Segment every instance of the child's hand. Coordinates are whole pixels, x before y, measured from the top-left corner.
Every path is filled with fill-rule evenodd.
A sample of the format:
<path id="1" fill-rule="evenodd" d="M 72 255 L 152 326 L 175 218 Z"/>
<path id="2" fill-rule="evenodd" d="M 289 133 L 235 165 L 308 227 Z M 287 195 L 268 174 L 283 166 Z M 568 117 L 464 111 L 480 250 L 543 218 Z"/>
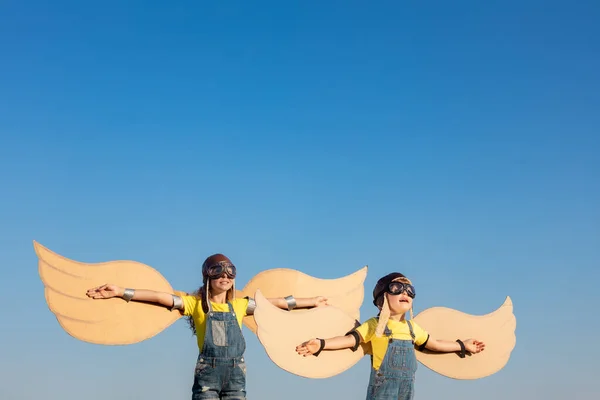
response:
<path id="1" fill-rule="evenodd" d="M 329 305 L 328 303 L 328 299 L 326 297 L 322 296 L 319 296 L 314 298 L 314 307 L 317 307 Z"/>
<path id="2" fill-rule="evenodd" d="M 320 341 L 317 339 L 312 339 L 308 341 L 307 341 L 296 347 L 296 350 L 299 355 L 303 355 L 305 357 L 311 355 L 315 353 L 319 350 L 320 346 Z"/>
<path id="3" fill-rule="evenodd" d="M 469 352 L 474 354 L 483 351 L 485 348 L 485 344 L 482 342 L 477 340 L 471 339 L 467 339 L 469 340 L 464 341 L 465 349 Z"/>
<path id="4" fill-rule="evenodd" d="M 119 297 L 123 295 L 124 290 L 118 286 L 110 284 L 106 284 L 101 286 L 89 289 L 86 293 L 88 297 L 95 299 L 105 299 L 115 297 Z"/>

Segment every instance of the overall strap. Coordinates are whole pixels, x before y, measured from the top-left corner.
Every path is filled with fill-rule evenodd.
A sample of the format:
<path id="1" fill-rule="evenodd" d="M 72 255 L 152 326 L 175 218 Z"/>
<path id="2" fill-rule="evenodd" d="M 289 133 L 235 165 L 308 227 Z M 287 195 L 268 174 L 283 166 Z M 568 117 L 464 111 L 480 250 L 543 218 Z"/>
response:
<path id="1" fill-rule="evenodd" d="M 410 334 L 412 339 L 413 345 L 415 342 L 415 336 L 412 325 L 410 320 L 406 320 L 410 331 Z"/>

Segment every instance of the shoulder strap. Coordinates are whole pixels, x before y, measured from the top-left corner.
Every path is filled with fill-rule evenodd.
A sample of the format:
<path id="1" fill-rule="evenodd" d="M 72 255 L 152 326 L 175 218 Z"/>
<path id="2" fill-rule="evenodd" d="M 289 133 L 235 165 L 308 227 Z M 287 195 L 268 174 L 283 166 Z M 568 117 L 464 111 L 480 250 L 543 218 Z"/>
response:
<path id="1" fill-rule="evenodd" d="M 413 345 L 415 342 L 415 336 L 411 321 L 410 320 L 406 320 L 407 323 L 410 331 L 410 334 L 412 339 Z"/>

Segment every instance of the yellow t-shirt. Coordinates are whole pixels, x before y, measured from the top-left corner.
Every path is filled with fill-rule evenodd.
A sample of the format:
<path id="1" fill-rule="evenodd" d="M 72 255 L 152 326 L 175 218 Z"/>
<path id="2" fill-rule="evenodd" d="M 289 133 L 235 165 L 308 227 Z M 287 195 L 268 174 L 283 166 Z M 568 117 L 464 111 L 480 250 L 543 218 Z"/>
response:
<path id="1" fill-rule="evenodd" d="M 376 317 L 370 319 L 355 329 L 360 335 L 365 343 L 371 342 L 372 352 L 373 352 L 372 363 L 373 368 L 377 370 L 380 366 L 385 356 L 389 342 L 389 338 L 384 335 L 377 337 L 375 333 L 378 322 Z M 391 337 L 394 339 L 405 340 L 412 340 L 410 333 L 409 327 L 406 320 L 400 321 L 389 319 L 386 325 L 392 333 Z M 426 342 L 429 336 L 428 333 L 415 322 L 411 319 L 411 323 L 415 337 L 415 345 L 419 346 Z"/>
<path id="2" fill-rule="evenodd" d="M 204 341 L 206 322 L 206 314 L 203 312 L 201 299 L 190 295 L 183 295 L 182 298 L 184 306 L 184 316 L 190 316 L 193 318 L 196 330 L 197 341 L 199 350 L 202 351 Z M 231 301 L 233 310 L 240 327 L 241 329 L 243 318 L 247 315 L 248 299 L 246 298 L 238 298 Z M 211 305 L 213 312 L 229 312 L 229 307 L 227 303 L 217 303 L 211 302 Z"/>

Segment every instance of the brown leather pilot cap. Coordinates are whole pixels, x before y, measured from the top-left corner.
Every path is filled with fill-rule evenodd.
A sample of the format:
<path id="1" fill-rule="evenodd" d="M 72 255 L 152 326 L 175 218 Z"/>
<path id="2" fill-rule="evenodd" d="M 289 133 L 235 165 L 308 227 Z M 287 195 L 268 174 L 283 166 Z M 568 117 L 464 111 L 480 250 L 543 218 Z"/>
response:
<path id="1" fill-rule="evenodd" d="M 205 281 L 208 277 L 208 273 L 207 272 L 209 267 L 222 262 L 225 262 L 233 265 L 233 264 L 229 258 L 222 254 L 218 253 L 207 257 L 202 266 L 202 272 L 203 278 Z"/>
<path id="2" fill-rule="evenodd" d="M 393 281 L 398 278 L 406 278 L 405 275 L 398 272 L 394 272 L 387 275 L 379 279 L 374 288 L 373 293 L 373 304 L 378 307 L 382 307 L 382 301 L 378 305 L 378 300 L 384 293 L 389 284 Z"/>

